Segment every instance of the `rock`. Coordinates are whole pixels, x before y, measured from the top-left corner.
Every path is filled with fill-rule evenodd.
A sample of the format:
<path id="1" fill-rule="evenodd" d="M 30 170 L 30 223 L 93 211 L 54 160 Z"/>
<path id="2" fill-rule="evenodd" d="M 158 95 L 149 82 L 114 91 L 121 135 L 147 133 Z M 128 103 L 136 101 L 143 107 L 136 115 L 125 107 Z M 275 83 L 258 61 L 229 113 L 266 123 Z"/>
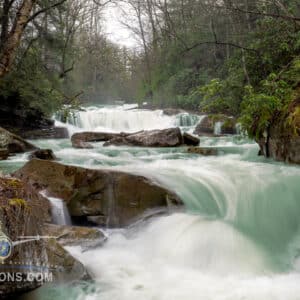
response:
<path id="1" fill-rule="evenodd" d="M 55 160 L 57 159 L 52 150 L 50 149 L 39 149 L 37 150 L 36 150 L 29 155 L 29 160 L 37 158 L 37 159 L 48 160 Z"/>
<path id="2" fill-rule="evenodd" d="M 275 121 L 271 127 L 268 135 L 257 140 L 260 147 L 260 154 L 266 157 L 270 157 L 278 161 L 282 161 L 287 163 L 291 163 L 300 164 L 300 97 L 291 103 L 289 107 L 287 112 L 283 113 L 277 117 Z M 300 91 L 298 93 L 300 96 Z"/>
<path id="3" fill-rule="evenodd" d="M 206 156 L 214 156 L 218 155 L 218 152 L 216 148 L 202 147 L 192 147 L 187 149 L 188 153 L 198 154 Z"/>
<path id="4" fill-rule="evenodd" d="M 105 143 L 104 146 L 116 145 L 119 146 L 123 145 L 130 146 L 153 147 L 174 147 L 179 146 L 183 144 L 183 139 L 179 128 L 171 128 L 167 129 L 159 130 L 143 131 L 131 134 L 121 136 L 121 137 L 114 138 Z"/>
<path id="5" fill-rule="evenodd" d="M 163 112 L 165 115 L 172 116 L 182 113 L 185 113 L 185 111 L 181 109 L 173 108 L 167 108 L 163 110 Z"/>
<path id="6" fill-rule="evenodd" d="M 0 149 L 0 160 L 5 160 L 9 157 L 9 153 L 8 149 Z"/>
<path id="7" fill-rule="evenodd" d="M 48 263 L 48 258 L 44 240 L 30 241 L 25 243 L 17 244 L 21 240 L 19 236 L 40 236 L 42 233 L 42 224 L 48 218 L 49 210 L 50 209 L 47 202 L 29 186 L 15 178 L 0 178 L 0 234 L 4 233 L 11 241 L 15 243 L 11 253 L 5 260 L 1 268 L 2 273 L 9 273 L 13 275 L 18 273 L 21 274 L 23 279 L 26 278 L 28 272 L 36 266 L 40 266 Z M 0 283 L 0 298 L 8 297 L 12 298 L 14 294 L 28 291 L 38 287 L 43 283 L 36 281 L 27 281 L 23 280 L 14 282 L 8 280 Z M 27 266 L 26 270 L 19 265 Z"/>
<path id="8" fill-rule="evenodd" d="M 105 225 L 107 220 L 106 216 L 99 215 L 97 216 L 89 216 L 87 217 L 87 221 L 90 222 L 95 225 Z"/>
<path id="9" fill-rule="evenodd" d="M 236 121 L 233 117 L 229 117 L 224 115 L 209 115 L 205 117 L 204 117 L 200 123 L 196 126 L 194 133 L 200 136 L 220 136 L 217 134 L 215 134 L 215 126 L 218 122 L 222 122 L 221 131 L 220 135 L 221 134 L 235 134 L 237 133 L 236 126 Z"/>
<path id="10" fill-rule="evenodd" d="M 53 283 L 65 283 L 67 282 L 91 280 L 90 276 L 82 263 L 77 260 L 68 252 L 54 239 L 46 240 L 46 249 L 48 257 L 48 265 L 50 266 L 53 279 Z"/>
<path id="11" fill-rule="evenodd" d="M 96 132 L 80 132 L 72 135 L 71 139 L 72 145 L 75 148 L 93 148 L 93 146 L 88 142 L 99 142 L 108 141 L 114 138 L 119 137 L 126 135 L 125 133 L 123 134 L 110 133 Z"/>
<path id="12" fill-rule="evenodd" d="M 20 130 L 19 133 L 22 138 L 34 140 L 35 139 L 62 139 L 69 138 L 69 134 L 67 128 L 63 127 L 59 127 L 51 126 L 50 127 L 38 129 L 26 130 Z"/>
<path id="13" fill-rule="evenodd" d="M 38 148 L 26 141 L 20 137 L 0 127 L 0 149 L 5 152 L 6 151 L 10 154 L 27 152 L 30 151 L 35 150 Z"/>
<path id="14" fill-rule="evenodd" d="M 185 132 L 183 135 L 183 143 L 186 145 L 198 146 L 200 144 L 200 140 L 199 138 Z"/>
<path id="15" fill-rule="evenodd" d="M 194 131 L 194 134 L 196 134 L 200 136 L 203 135 L 210 135 L 208 136 L 214 135 L 214 124 L 213 119 L 208 116 L 207 116 L 202 119 L 202 120 L 196 127 Z"/>
<path id="16" fill-rule="evenodd" d="M 49 196 L 63 199 L 65 201 L 71 216 L 86 220 L 90 216 L 101 216 L 105 221 L 105 225 L 112 226 L 124 226 L 128 225 L 147 210 L 153 208 L 178 206 L 183 204 L 177 195 L 146 178 L 142 176 L 121 172 L 109 170 L 93 170 L 72 166 L 67 166 L 54 162 L 34 159 L 29 162 L 22 168 L 15 173 L 16 176 L 26 182 L 38 191 L 47 190 Z"/>
<path id="17" fill-rule="evenodd" d="M 96 228 L 73 226 L 68 226 L 49 224 L 45 224 L 44 229 L 44 234 L 50 236 L 56 237 L 56 241 L 63 246 L 84 245 L 88 243 L 98 241 L 102 242 L 106 240 L 106 237 L 103 232 Z"/>

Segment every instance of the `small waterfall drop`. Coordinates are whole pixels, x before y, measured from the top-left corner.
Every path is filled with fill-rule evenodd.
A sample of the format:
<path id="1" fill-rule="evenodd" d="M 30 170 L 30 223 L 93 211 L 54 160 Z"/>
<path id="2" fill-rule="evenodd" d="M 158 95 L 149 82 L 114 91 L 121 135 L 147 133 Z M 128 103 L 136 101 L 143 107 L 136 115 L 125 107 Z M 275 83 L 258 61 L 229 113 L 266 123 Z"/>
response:
<path id="1" fill-rule="evenodd" d="M 51 197 L 47 197 L 51 205 L 52 222 L 57 225 L 72 225 L 71 218 L 69 214 L 68 210 L 65 203 L 62 199 Z"/>
<path id="2" fill-rule="evenodd" d="M 217 135 L 221 135 L 222 133 L 222 128 L 223 122 L 216 122 L 214 126 L 214 134 Z"/>

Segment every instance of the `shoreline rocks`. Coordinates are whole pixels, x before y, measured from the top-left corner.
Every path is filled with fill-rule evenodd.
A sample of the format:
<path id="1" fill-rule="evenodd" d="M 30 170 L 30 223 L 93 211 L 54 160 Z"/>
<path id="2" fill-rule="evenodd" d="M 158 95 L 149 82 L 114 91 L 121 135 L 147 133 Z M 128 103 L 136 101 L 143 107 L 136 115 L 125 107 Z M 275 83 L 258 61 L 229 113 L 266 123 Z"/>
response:
<path id="1" fill-rule="evenodd" d="M 0 148 L 2 153 L 1 157 L 8 157 L 7 153 L 10 154 L 22 153 L 31 151 L 39 149 L 37 147 L 30 143 L 26 141 L 22 138 L 12 133 L 1 127 L 0 128 Z"/>
<path id="2" fill-rule="evenodd" d="M 36 192 L 46 190 L 49 196 L 59 198 L 64 200 L 71 216 L 84 223 L 89 216 L 98 216 L 102 218 L 104 225 L 112 227 L 120 227 L 129 225 L 135 218 L 143 214 L 146 210 L 161 207 L 165 207 L 169 208 L 181 206 L 182 202 L 177 195 L 165 188 L 143 176 L 123 172 L 108 170 L 94 170 L 60 164 L 55 162 L 33 159 L 20 169 L 14 175 L 30 185 Z"/>

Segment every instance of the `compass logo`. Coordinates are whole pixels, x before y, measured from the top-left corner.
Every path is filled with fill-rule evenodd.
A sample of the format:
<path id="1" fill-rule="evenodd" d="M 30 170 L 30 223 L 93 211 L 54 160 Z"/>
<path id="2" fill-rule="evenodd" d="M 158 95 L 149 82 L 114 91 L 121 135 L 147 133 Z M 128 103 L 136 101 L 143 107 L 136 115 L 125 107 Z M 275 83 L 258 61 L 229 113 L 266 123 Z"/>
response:
<path id="1" fill-rule="evenodd" d="M 10 257 L 12 253 L 13 244 L 8 237 L 3 234 L 1 235 L 0 236 L 0 260 L 4 260 Z"/>

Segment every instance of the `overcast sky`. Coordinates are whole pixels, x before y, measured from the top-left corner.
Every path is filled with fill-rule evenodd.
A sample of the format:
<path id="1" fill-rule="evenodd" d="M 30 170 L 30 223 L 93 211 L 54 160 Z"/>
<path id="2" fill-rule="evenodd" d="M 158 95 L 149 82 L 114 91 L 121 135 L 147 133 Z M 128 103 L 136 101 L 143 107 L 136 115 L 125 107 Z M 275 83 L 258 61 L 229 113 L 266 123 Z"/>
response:
<path id="1" fill-rule="evenodd" d="M 125 21 L 124 18 L 123 14 L 121 9 L 114 5 L 110 5 L 105 8 L 104 15 L 105 22 L 104 27 L 107 34 L 110 39 L 114 42 L 128 47 L 133 48 L 137 46 L 137 42 L 134 36 L 130 30 L 120 23 L 120 21 Z M 123 7 L 123 9 L 128 10 L 128 7 Z"/>

